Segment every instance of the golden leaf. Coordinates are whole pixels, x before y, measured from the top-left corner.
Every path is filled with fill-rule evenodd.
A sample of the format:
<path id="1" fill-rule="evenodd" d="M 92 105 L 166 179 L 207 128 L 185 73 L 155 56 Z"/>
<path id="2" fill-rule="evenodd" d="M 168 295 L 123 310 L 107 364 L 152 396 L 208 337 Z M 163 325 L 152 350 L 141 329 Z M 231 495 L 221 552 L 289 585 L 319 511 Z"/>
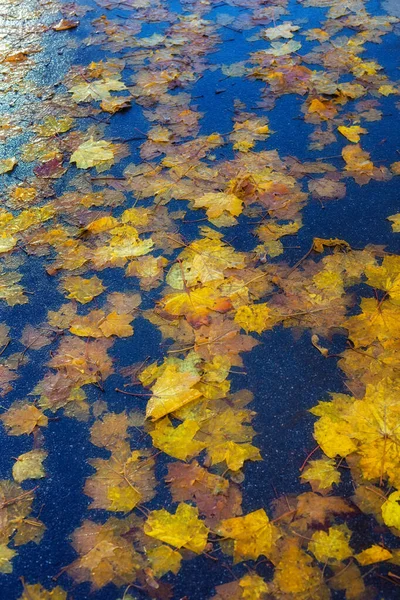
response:
<path id="1" fill-rule="evenodd" d="M 193 439 L 200 428 L 199 424 L 192 420 L 186 420 L 181 424 L 174 428 L 169 418 L 165 417 L 155 423 L 155 429 L 149 432 L 154 446 L 173 457 L 183 460 L 199 454 L 205 447 L 204 443 L 197 441 Z"/>
<path id="2" fill-rule="evenodd" d="M 193 401 L 201 396 L 201 392 L 193 388 L 200 380 L 200 376 L 187 371 L 181 372 L 176 365 L 167 365 L 165 369 L 151 389 L 153 394 L 148 403 L 146 409 L 146 417 L 155 420 L 159 419 L 164 416 L 177 410 L 188 403 Z"/>
<path id="3" fill-rule="evenodd" d="M 278 536 L 276 528 L 270 521 L 263 508 L 241 517 L 237 517 L 225 520 L 223 520 L 217 529 L 217 533 L 222 536 L 234 540 L 234 563 L 249 559 L 256 560 L 261 554 L 269 558 L 274 543 Z"/>
<path id="4" fill-rule="evenodd" d="M 83 304 L 90 302 L 95 297 L 102 293 L 105 289 L 101 281 L 97 276 L 87 279 L 77 276 L 69 276 L 63 280 L 63 287 L 68 293 L 67 298 L 74 299 Z"/>
<path id="5" fill-rule="evenodd" d="M 184 548 L 201 555 L 207 545 L 208 529 L 198 517 L 198 509 L 185 503 L 180 503 L 177 508 L 174 516 L 164 509 L 152 511 L 144 525 L 144 530 L 146 534 L 179 549 Z"/>
<path id="6" fill-rule="evenodd" d="M 151 564 L 155 577 L 161 577 L 168 572 L 171 572 L 177 574 L 180 569 L 182 558 L 181 554 L 176 550 L 174 550 L 168 546 L 162 545 L 148 551 L 147 556 Z"/>
<path id="7" fill-rule="evenodd" d="M 82 143 L 71 155 L 70 162 L 75 162 L 77 167 L 81 169 L 87 169 L 95 166 L 99 167 L 112 165 L 114 161 L 114 147 L 112 143 L 104 140 L 95 141 L 92 137 L 87 141 Z"/>
<path id="8" fill-rule="evenodd" d="M 363 566 L 366 566 L 375 563 L 382 562 L 388 560 L 392 558 L 392 553 L 386 549 L 378 545 L 373 545 L 355 556 L 356 560 Z"/>
<path id="9" fill-rule="evenodd" d="M 340 561 L 350 557 L 353 553 L 349 545 L 349 543 L 351 532 L 346 525 L 341 525 L 339 526 L 333 526 L 329 528 L 328 532 L 322 531 L 318 531 L 313 534 L 310 543 L 308 544 L 308 548 L 320 562 L 324 563 Z"/>
<path id="10" fill-rule="evenodd" d="M 40 479 L 46 475 L 42 462 L 46 459 L 47 453 L 43 450 L 35 449 L 19 456 L 13 466 L 12 471 L 13 478 L 16 482 L 20 483 L 28 479 Z"/>

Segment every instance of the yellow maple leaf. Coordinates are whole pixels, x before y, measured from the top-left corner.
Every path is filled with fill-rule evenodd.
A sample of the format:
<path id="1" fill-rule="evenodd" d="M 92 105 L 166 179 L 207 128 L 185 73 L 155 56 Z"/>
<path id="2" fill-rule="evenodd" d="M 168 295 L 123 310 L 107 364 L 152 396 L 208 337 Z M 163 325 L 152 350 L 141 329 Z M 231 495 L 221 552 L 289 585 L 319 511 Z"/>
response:
<path id="1" fill-rule="evenodd" d="M 200 380 L 200 375 L 186 371 L 181 373 L 176 365 L 167 365 L 162 374 L 157 378 L 156 382 L 151 389 L 153 394 L 148 403 L 146 409 L 146 418 L 150 418 L 155 421 L 168 414 L 177 410 L 188 403 L 200 397 L 202 393 L 198 390 L 193 388 Z"/>
<path id="2" fill-rule="evenodd" d="M 236 471 L 242 468 L 245 461 L 250 460 L 255 461 L 262 460 L 259 449 L 252 445 L 247 443 L 239 444 L 231 440 L 226 440 L 219 443 L 213 443 L 207 446 L 207 450 L 211 460 L 211 464 L 218 464 L 225 461 L 229 470 Z"/>
<path id="3" fill-rule="evenodd" d="M 12 171 L 17 164 L 18 163 L 17 158 L 13 157 L 11 158 L 1 159 L 0 162 L 0 174 L 4 174 L 4 173 Z"/>
<path id="4" fill-rule="evenodd" d="M 357 449 L 357 445 L 351 438 L 351 427 L 342 417 L 342 413 L 346 410 L 351 401 L 350 397 L 338 394 L 333 396 L 334 400 L 330 403 L 322 402 L 309 411 L 315 415 L 321 417 L 314 425 L 314 437 L 324 452 L 329 458 L 333 458 L 337 455 L 344 457 L 353 452 Z"/>
<path id="5" fill-rule="evenodd" d="M 155 548 L 148 550 L 147 555 L 154 573 L 155 577 L 161 577 L 168 572 L 176 574 L 179 572 L 182 559 L 182 555 L 177 551 L 168 546 L 162 545 Z"/>
<path id="6" fill-rule="evenodd" d="M 363 566 L 366 566 L 374 563 L 381 562 L 388 560 L 392 558 L 392 553 L 388 550 L 378 545 L 373 545 L 355 556 L 356 560 Z"/>
<path id="7" fill-rule="evenodd" d="M 241 214 L 243 201 L 232 193 L 217 192 L 215 193 L 207 193 L 194 201 L 194 208 L 207 208 L 206 215 L 211 219 L 219 218 L 225 210 L 233 216 L 237 216 Z"/>
<path id="8" fill-rule="evenodd" d="M 100 323 L 99 327 L 101 331 L 105 337 L 109 337 L 115 335 L 119 337 L 128 337 L 133 335 L 133 329 L 130 323 L 133 319 L 133 316 L 129 314 L 120 314 L 114 311 L 108 314 L 104 320 Z"/>
<path id="9" fill-rule="evenodd" d="M 234 540 L 234 563 L 250 559 L 256 560 L 261 555 L 268 557 L 278 536 L 276 528 L 270 521 L 264 509 L 260 509 L 244 516 L 223 520 L 217 529 L 217 533 L 222 536 Z"/>
<path id="10" fill-rule="evenodd" d="M 88 315 L 80 316 L 76 316 L 72 321 L 70 325 L 70 331 L 75 335 L 82 337 L 92 337 L 96 338 L 116 336 L 121 337 L 128 337 L 133 335 L 133 329 L 130 323 L 133 319 L 132 315 L 113 312 L 106 315 L 104 311 L 100 310 L 93 310 Z"/>
<path id="11" fill-rule="evenodd" d="M 207 315 L 210 311 L 225 312 L 232 307 L 230 301 L 224 297 L 219 297 L 217 292 L 211 287 L 204 286 L 196 289 L 179 293 L 167 294 L 163 299 L 162 303 L 165 310 L 172 315 L 179 316 L 183 315 L 188 318 L 196 320 Z"/>
<path id="12" fill-rule="evenodd" d="M 355 179 L 358 183 L 368 182 L 371 177 L 372 177 L 374 169 L 374 165 L 370 158 L 369 153 L 363 150 L 359 144 L 354 144 L 345 146 L 342 151 L 342 156 L 346 163 L 345 170 L 352 172 Z"/>
<path id="13" fill-rule="evenodd" d="M 76 299 L 79 303 L 85 304 L 91 301 L 95 297 L 102 293 L 105 289 L 101 280 L 97 276 L 87 279 L 77 276 L 69 276 L 64 279 L 63 283 L 63 287 L 68 293 L 67 297 L 71 299 Z"/>
<path id="14" fill-rule="evenodd" d="M 310 542 L 308 545 L 308 549 L 313 553 L 317 560 L 323 563 L 341 561 L 352 556 L 353 553 L 349 545 L 349 543 L 351 532 L 346 525 L 342 525 L 338 526 L 333 526 L 329 528 L 328 532 L 322 531 L 318 531 L 313 534 Z"/>
<path id="15" fill-rule="evenodd" d="M 354 143 L 358 143 L 360 140 L 360 134 L 364 134 L 367 133 L 367 130 L 357 125 L 356 125 L 348 127 L 344 126 L 339 126 L 338 129 L 339 132 L 350 141 Z"/>
<path id="16" fill-rule="evenodd" d="M 39 584 L 27 584 L 23 582 L 24 589 L 22 595 L 18 600 L 67 600 L 67 593 L 59 586 L 50 591 L 49 591 L 44 588 Z"/>
<path id="17" fill-rule="evenodd" d="M 64 117 L 58 118 L 50 115 L 44 119 L 43 123 L 33 128 L 41 137 L 52 137 L 58 134 L 67 132 L 72 126 L 74 122 L 72 118 L 68 117 Z"/>
<path id="18" fill-rule="evenodd" d="M 2 543 L 0 546 L 0 573 L 8 574 L 13 572 L 13 567 L 11 561 L 16 554 L 16 551 L 8 547 L 6 544 Z"/>
<path id="19" fill-rule="evenodd" d="M 86 102 L 92 100 L 106 100 L 111 98 L 110 91 L 120 91 L 127 88 L 123 82 L 116 79 L 105 79 L 101 80 L 81 83 L 70 88 L 69 91 L 72 95 L 72 99 L 76 102 Z"/>
<path id="20" fill-rule="evenodd" d="M 180 503 L 177 508 L 175 515 L 171 514 L 164 509 L 152 511 L 149 515 L 144 527 L 144 532 L 148 535 L 166 543 L 178 549 L 185 548 L 200 555 L 204 550 L 207 544 L 207 539 L 209 531 L 205 525 L 198 517 L 198 509 L 185 503 Z"/>
<path id="21" fill-rule="evenodd" d="M 47 453 L 43 450 L 35 449 L 19 456 L 13 466 L 12 471 L 13 478 L 16 482 L 20 483 L 28 479 L 39 479 L 45 476 L 45 471 L 42 463 L 46 459 Z"/>
<path id="22" fill-rule="evenodd" d="M 3 253 L 8 252 L 16 246 L 18 239 L 14 236 L 4 231 L 0 233 L 0 254 Z"/>
<path id="23" fill-rule="evenodd" d="M 260 576 L 255 573 L 248 573 L 242 577 L 239 581 L 239 585 L 242 590 L 242 596 L 243 600 L 262 600 L 268 592 L 269 588 L 267 583 Z"/>
<path id="24" fill-rule="evenodd" d="M 397 88 L 392 85 L 388 84 L 384 85 L 383 85 L 378 88 L 378 92 L 384 96 L 388 96 L 392 94 L 398 94 L 399 92 Z"/>
<path id="25" fill-rule="evenodd" d="M 261 304 L 247 305 L 242 305 L 237 309 L 234 320 L 238 325 L 247 332 L 256 332 L 260 334 L 264 331 L 273 327 L 276 323 L 276 319 L 274 319 L 271 313 L 271 310 L 266 303 L 259 303 Z"/>
<path id="26" fill-rule="evenodd" d="M 155 423 L 155 429 L 149 433 L 153 441 L 153 445 L 173 457 L 183 460 L 199 454 L 205 447 L 204 443 L 197 441 L 193 439 L 200 428 L 199 424 L 192 420 L 186 420 L 181 424 L 174 428 L 169 418 L 165 417 Z"/>
<path id="27" fill-rule="evenodd" d="M 72 154 L 70 160 L 71 163 L 75 162 L 77 167 L 81 169 L 87 169 L 95 166 L 98 167 L 107 167 L 113 164 L 114 160 L 114 145 L 110 142 L 103 140 L 95 141 L 92 137 L 90 139 L 80 145 Z"/>
<path id="28" fill-rule="evenodd" d="M 390 302 L 385 301 L 382 303 L 373 298 L 362 298 L 360 305 L 362 313 L 351 317 L 342 325 L 349 330 L 349 336 L 356 348 L 369 345 L 377 339 L 382 343 L 399 338 L 400 307 Z"/>
<path id="29" fill-rule="evenodd" d="M 331 489 L 333 483 L 337 484 L 340 480 L 340 472 L 337 470 L 335 461 L 327 457 L 324 457 L 319 460 L 310 461 L 301 476 L 301 479 L 308 482 L 312 485 L 314 491 L 327 491 Z"/>
<path id="30" fill-rule="evenodd" d="M 400 302 L 400 256 L 392 255 L 384 257 L 381 265 L 371 265 L 367 266 L 365 273 L 367 277 L 367 284 L 375 288 L 383 290 L 388 293 L 391 299 L 397 303 Z"/>
<path id="31" fill-rule="evenodd" d="M 114 217 L 110 216 L 101 217 L 92 221 L 85 227 L 85 231 L 89 231 L 94 234 L 96 234 L 111 230 L 119 225 L 119 221 Z"/>
<path id="32" fill-rule="evenodd" d="M 283 548 L 280 549 L 279 559 L 276 565 L 274 576 L 272 583 L 272 591 L 276 591 L 276 597 L 281 598 L 294 598 L 314 600 L 321 600 L 329 598 L 329 593 L 323 582 L 323 578 L 320 570 L 312 565 L 312 557 L 301 549 L 298 545 L 298 540 L 289 537 L 284 541 Z"/>
<path id="33" fill-rule="evenodd" d="M 383 519 L 386 525 L 390 527 L 394 527 L 400 531 L 400 491 L 397 491 L 390 494 L 387 499 L 382 505 L 381 510 Z"/>

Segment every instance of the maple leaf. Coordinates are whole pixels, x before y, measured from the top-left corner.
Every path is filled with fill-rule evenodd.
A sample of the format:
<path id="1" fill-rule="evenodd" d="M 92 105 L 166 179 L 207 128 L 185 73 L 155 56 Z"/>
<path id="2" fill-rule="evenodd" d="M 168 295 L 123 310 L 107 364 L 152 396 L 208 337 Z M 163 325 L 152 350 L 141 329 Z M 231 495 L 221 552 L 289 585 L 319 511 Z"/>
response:
<path id="1" fill-rule="evenodd" d="M 4 173 L 12 171 L 14 168 L 18 163 L 17 159 L 14 157 L 10 158 L 0 160 L 0 174 L 4 174 Z"/>
<path id="2" fill-rule="evenodd" d="M 390 494 L 385 502 L 382 504 L 381 509 L 383 521 L 390 527 L 393 527 L 400 530 L 400 492 L 397 491 Z"/>
<path id="3" fill-rule="evenodd" d="M 41 327 L 35 328 L 30 325 L 26 325 L 22 331 L 21 342 L 27 349 L 33 350 L 37 350 L 53 342 L 54 338 L 54 331 Z"/>
<path id="4" fill-rule="evenodd" d="M 314 427 L 314 437 L 324 452 L 328 457 L 333 458 L 338 454 L 345 457 L 355 451 L 357 447 L 355 442 L 351 438 L 351 428 L 342 418 L 342 411 L 346 410 L 351 402 L 351 398 L 345 395 L 335 394 L 331 403 L 321 402 L 309 412 L 315 415 L 321 417 Z"/>
<path id="5" fill-rule="evenodd" d="M 161 303 L 165 311 L 170 314 L 176 316 L 184 316 L 193 326 L 198 327 L 206 323 L 209 313 L 213 311 L 223 313 L 225 313 L 231 309 L 232 305 L 229 299 L 221 296 L 213 289 L 205 286 L 194 290 L 190 290 L 180 293 L 167 294 L 163 299 Z"/>
<path id="6" fill-rule="evenodd" d="M 85 304 L 91 301 L 95 297 L 102 293 L 105 289 L 101 280 L 97 276 L 87 279 L 77 276 L 70 276 L 65 278 L 62 284 L 64 289 L 68 292 L 67 298 L 74 299 L 81 303 Z"/>
<path id="7" fill-rule="evenodd" d="M 210 220 L 215 219 L 219 217 L 226 211 L 233 216 L 237 217 L 241 214 L 243 201 L 234 194 L 227 194 L 223 192 L 219 192 L 217 193 L 209 193 L 196 199 L 193 204 L 195 208 L 207 208 L 207 215 Z"/>
<path id="8" fill-rule="evenodd" d="M 355 510 L 340 497 L 328 496 L 325 497 L 311 492 L 307 492 L 297 497 L 297 516 L 296 523 L 304 519 L 306 524 L 325 524 L 327 520 L 332 520 L 332 517 L 336 515 L 343 515 L 351 513 Z"/>
<path id="9" fill-rule="evenodd" d="M 219 443 L 213 440 L 207 448 L 211 460 L 211 464 L 217 464 L 225 461 L 229 470 L 236 471 L 242 468 L 246 460 L 250 460 L 255 461 L 262 460 L 259 449 L 252 445 L 247 443 L 238 444 L 233 441 L 222 441 Z"/>
<path id="10" fill-rule="evenodd" d="M 326 120 L 332 119 L 337 113 L 337 110 L 333 103 L 329 101 L 322 101 L 318 98 L 314 98 L 311 102 L 308 108 L 308 113 L 313 114 L 317 114 L 321 119 Z"/>
<path id="11" fill-rule="evenodd" d="M 342 247 L 345 249 L 350 249 L 350 245 L 346 241 L 336 238 L 327 239 L 319 238 L 313 238 L 313 250 L 320 253 L 324 252 L 324 247 Z"/>
<path id="12" fill-rule="evenodd" d="M 169 572 L 176 574 L 179 572 L 181 566 L 182 556 L 178 551 L 174 550 L 168 546 L 162 545 L 152 549 L 147 552 L 147 556 L 151 564 L 152 569 L 156 577 L 160 577 Z"/>
<path id="13" fill-rule="evenodd" d="M 22 595 L 18 600 L 67 600 L 67 593 L 59 586 L 55 587 L 50 591 L 46 589 L 39 584 L 27 584 L 23 581 L 23 585 L 24 589 Z"/>
<path id="14" fill-rule="evenodd" d="M 133 329 L 130 323 L 133 319 L 132 315 L 126 314 L 119 314 L 115 311 L 107 315 L 101 310 L 94 310 L 86 316 L 76 316 L 71 323 L 70 332 L 78 336 L 91 337 L 95 338 L 116 336 L 121 337 L 130 337 L 133 333 Z"/>
<path id="15" fill-rule="evenodd" d="M 68 116 L 66 117 L 57 118 L 51 115 L 45 118 L 42 124 L 35 126 L 34 130 L 42 137 L 52 137 L 58 134 L 64 133 L 68 131 L 74 124 L 74 120 Z"/>
<path id="16" fill-rule="evenodd" d="M 80 556 L 68 567 L 68 572 L 78 584 L 90 580 L 95 590 L 113 582 L 118 586 L 130 584 L 136 577 L 136 573 L 141 567 L 140 557 L 135 551 L 132 544 L 121 535 L 128 532 L 130 527 L 110 518 L 106 523 L 102 525 L 89 521 L 84 521 L 81 527 L 72 534 L 73 546 Z"/>
<path id="17" fill-rule="evenodd" d="M 84 102 L 92 100 L 107 100 L 111 98 L 110 91 L 120 91 L 127 88 L 123 82 L 116 79 L 106 79 L 102 80 L 80 83 L 70 88 L 69 91 L 72 95 L 72 99 L 76 102 Z"/>
<path id="18" fill-rule="evenodd" d="M 276 57 L 284 56 L 292 53 L 293 52 L 297 52 L 302 46 L 300 42 L 293 40 L 289 40 L 291 41 L 283 43 L 275 42 L 271 42 L 271 47 L 265 50 L 266 53 L 271 54 Z"/>
<path id="19" fill-rule="evenodd" d="M 0 397 L 5 395 L 12 390 L 12 385 L 10 385 L 10 382 L 15 380 L 18 376 L 11 369 L 4 365 L 0 365 Z"/>
<path id="20" fill-rule="evenodd" d="M 208 526 L 213 527 L 222 519 L 226 519 L 241 514 L 241 494 L 239 488 L 222 477 L 209 472 L 208 470 L 202 467 L 195 461 L 190 464 L 186 464 L 177 462 L 168 464 L 168 472 L 167 481 L 170 487 L 174 502 L 189 501 L 193 501 L 198 508 L 200 513 L 205 516 L 205 521 Z"/>
<path id="21" fill-rule="evenodd" d="M 204 360 L 212 360 L 213 356 L 220 355 L 222 350 L 225 356 L 228 356 L 232 365 L 238 366 L 242 366 L 242 360 L 238 355 L 242 352 L 249 351 L 259 343 L 253 337 L 240 334 L 240 328 L 238 324 L 229 320 L 224 319 L 223 315 L 217 315 L 212 318 L 210 325 L 205 325 L 197 329 L 195 333 L 195 350 Z"/>
<path id="22" fill-rule="evenodd" d="M 301 476 L 302 480 L 307 481 L 311 484 L 313 491 L 324 493 L 328 492 L 332 487 L 333 483 L 337 484 L 340 480 L 340 473 L 336 467 L 335 461 L 326 457 L 321 458 L 323 459 L 310 461 Z"/>
<path id="23" fill-rule="evenodd" d="M 13 572 L 13 566 L 11 562 L 15 555 L 16 555 L 16 551 L 10 548 L 5 544 L 0 543 L 0 573 L 8 574 Z"/>
<path id="24" fill-rule="evenodd" d="M 367 130 L 357 125 L 354 125 L 349 127 L 343 126 L 339 126 L 338 129 L 339 132 L 350 141 L 354 143 L 358 143 L 360 140 L 360 134 L 364 134 L 367 133 Z"/>
<path id="25" fill-rule="evenodd" d="M 349 331 L 349 336 L 356 348 L 367 346 L 376 340 L 384 343 L 394 338 L 398 339 L 398 325 L 400 317 L 400 307 L 386 301 L 380 304 L 377 300 L 370 298 L 362 298 L 360 305 L 362 312 L 361 314 L 351 317 L 343 324 Z"/>
<path id="26" fill-rule="evenodd" d="M 61 19 L 59 22 L 52 26 L 53 31 L 62 31 L 76 28 L 79 24 L 78 20 L 65 19 Z"/>
<path id="27" fill-rule="evenodd" d="M 10 327 L 8 326 L 4 323 L 0 323 L 0 347 L 5 346 L 10 343 L 9 331 L 10 333 Z"/>
<path id="28" fill-rule="evenodd" d="M 283 24 L 268 28 L 263 31 L 263 36 L 270 40 L 274 40 L 282 37 L 288 39 L 293 38 L 293 32 L 298 31 L 299 27 L 294 25 L 288 21 Z"/>
<path id="29" fill-rule="evenodd" d="M 268 584 L 260 576 L 255 573 L 250 572 L 242 577 L 239 581 L 239 585 L 242 590 L 242 598 L 249 600 L 260 600 L 265 597 L 269 590 Z"/>
<path id="30" fill-rule="evenodd" d="M 153 445 L 173 457 L 183 460 L 199 454 L 204 447 L 204 443 L 197 441 L 193 439 L 200 428 L 199 424 L 192 420 L 186 420 L 175 428 L 173 427 L 169 418 L 165 417 L 155 423 L 154 430 L 150 431 L 150 435 L 153 441 Z"/>
<path id="31" fill-rule="evenodd" d="M 341 199 L 345 197 L 346 193 L 346 188 L 345 184 L 339 181 L 334 180 L 327 177 L 313 180 L 308 183 L 308 187 L 313 196 L 317 198 L 326 199 Z"/>
<path id="32" fill-rule="evenodd" d="M 396 233 L 400 232 L 400 212 L 389 217 L 388 216 L 388 220 L 392 222 L 392 231 Z"/>
<path id="33" fill-rule="evenodd" d="M 129 424 L 128 416 L 124 411 L 118 414 L 114 413 L 106 413 L 101 420 L 96 421 L 91 428 L 91 441 L 95 446 L 104 447 L 111 451 L 122 446 L 124 442 L 128 439 L 128 435 L 127 431 Z"/>
<path id="34" fill-rule="evenodd" d="M 348 399 L 343 401 L 340 397 L 325 408 L 321 406 L 311 411 L 322 416 L 322 426 L 316 425 L 315 436 L 326 454 L 332 457 L 337 454 L 344 456 L 355 451 L 361 455 L 360 464 L 364 477 L 372 479 L 387 477 L 396 486 L 399 482 L 398 475 L 399 471 L 400 457 L 398 450 L 399 444 L 398 418 L 400 407 L 397 391 L 390 380 L 383 380 L 375 386 L 368 384 L 364 399 L 352 402 Z"/>
<path id="35" fill-rule="evenodd" d="M 329 566 L 334 574 L 331 581 L 329 582 L 329 586 L 334 590 L 341 590 L 345 591 L 347 598 L 356 600 L 363 597 L 368 592 L 364 582 L 363 576 L 356 564 L 349 561 L 345 566 L 343 563 L 333 563 Z"/>
<path id="36" fill-rule="evenodd" d="M 144 525 L 144 530 L 146 534 L 179 549 L 183 547 L 197 554 L 201 554 L 207 545 L 208 529 L 198 517 L 198 509 L 185 503 L 180 503 L 177 508 L 174 516 L 164 509 L 152 511 Z"/>
<path id="37" fill-rule="evenodd" d="M 47 458 L 47 453 L 42 450 L 36 449 L 19 456 L 13 466 L 12 471 L 13 477 L 16 482 L 19 483 L 28 479 L 40 479 L 46 475 L 42 462 Z"/>
<path id="38" fill-rule="evenodd" d="M 92 137 L 87 141 L 82 143 L 72 154 L 70 160 L 71 163 L 75 162 L 77 167 L 81 169 L 87 169 L 96 166 L 100 171 L 108 168 L 114 163 L 114 145 L 110 142 L 103 140 L 95 141 Z"/>
<path id="39" fill-rule="evenodd" d="M 367 284 L 375 288 L 383 290 L 390 296 L 391 300 L 397 304 L 400 303 L 400 256 L 385 256 L 381 265 L 368 265 L 365 271 L 367 278 Z"/>
<path id="40" fill-rule="evenodd" d="M 112 114 L 130 107 L 131 105 L 131 98 L 128 96 L 121 96 L 115 97 L 103 98 L 100 105 L 103 110 Z"/>
<path id="41" fill-rule="evenodd" d="M 252 411 L 243 409 L 239 399 L 237 407 L 224 402 L 218 403 L 218 401 L 213 405 L 208 406 L 208 414 L 205 415 L 201 425 L 201 429 L 196 438 L 203 440 L 206 445 L 207 451 L 210 458 L 211 464 L 217 464 L 225 461 L 229 469 L 236 471 L 241 468 L 246 460 L 261 460 L 260 452 L 256 447 L 249 443 L 255 435 L 254 429 L 248 425 L 254 414 Z"/>
<path id="42" fill-rule="evenodd" d="M 34 498 L 34 490 L 23 490 L 18 484 L 11 481 L 3 480 L 0 483 L 0 518 L 2 523 L 1 536 L 1 541 L 5 543 L 12 538 L 15 546 L 26 544 L 31 541 L 39 542 L 44 532 L 45 527 L 42 523 L 30 515 Z"/>
<path id="43" fill-rule="evenodd" d="M 223 520 L 216 530 L 219 535 L 234 540 L 234 545 L 233 554 L 235 563 L 245 560 L 251 559 L 256 560 L 261 555 L 268 557 L 278 536 L 278 533 L 275 527 L 270 521 L 263 508 L 241 517 L 236 517 Z"/>
<path id="44" fill-rule="evenodd" d="M 225 244 L 217 237 L 210 237 L 205 230 L 204 233 L 205 237 L 191 243 L 179 256 L 179 263 L 172 266 L 166 278 L 167 284 L 176 289 L 182 290 L 185 286 L 192 287 L 199 283 L 206 284 L 212 281 L 217 281 L 223 279 L 225 275 L 225 271 L 229 269 L 241 269 L 245 267 L 245 255 L 241 252 L 237 252 L 231 247 Z"/>
<path id="45" fill-rule="evenodd" d="M 312 552 L 319 562 L 326 563 L 340 561 L 350 557 L 353 553 L 349 545 L 349 543 L 351 532 L 346 525 L 331 526 L 327 532 L 323 531 L 318 531 L 313 534 L 311 540 L 308 545 L 308 549 Z"/>
<path id="46" fill-rule="evenodd" d="M 297 540 L 289 537 L 284 540 L 281 546 L 278 560 L 275 567 L 274 577 L 271 586 L 271 591 L 276 593 L 277 597 L 292 597 L 305 598 L 319 600 L 329 597 L 328 590 L 324 584 L 322 574 L 320 570 L 312 565 L 312 558 L 300 548 Z"/>
<path id="47" fill-rule="evenodd" d="M 374 545 L 364 550 L 360 553 L 355 555 L 356 560 L 360 565 L 365 566 L 375 563 L 386 561 L 391 559 L 393 555 L 390 551 L 378 545 Z"/>
<path id="48" fill-rule="evenodd" d="M 153 394 L 147 404 L 146 411 L 146 418 L 150 418 L 153 420 L 157 420 L 164 416 L 177 410 L 183 406 L 195 400 L 201 396 L 201 392 L 193 387 L 200 381 L 200 375 L 186 371 L 180 371 L 176 365 L 167 365 L 162 374 L 157 378 L 156 382 L 151 389 Z"/>
<path id="49" fill-rule="evenodd" d="M 35 405 L 26 403 L 22 401 L 18 401 L 13 403 L 6 413 L 3 413 L 0 417 L 4 424 L 10 435 L 20 435 L 33 433 L 36 428 L 42 426 L 47 426 L 48 422 L 48 418 Z"/>
<path id="50" fill-rule="evenodd" d="M 350 172 L 353 177 L 354 177 L 355 181 L 361 185 L 369 182 L 373 175 L 374 171 L 374 165 L 370 160 L 370 156 L 367 152 L 363 151 L 359 144 L 345 146 L 342 151 L 342 156 L 346 163 L 345 170 Z"/>
<path id="51" fill-rule="evenodd" d="M 270 307 L 265 303 L 260 304 L 256 304 L 248 306 L 244 305 L 239 307 L 235 315 L 235 322 L 248 333 L 254 331 L 260 334 L 267 329 L 271 329 L 275 324 L 276 320 L 273 316 Z"/>
<path id="52" fill-rule="evenodd" d="M 89 508 L 101 508 L 115 512 L 129 512 L 140 502 L 150 501 L 154 496 L 155 477 L 153 472 L 154 466 L 154 460 L 149 452 L 145 450 L 132 452 L 127 444 L 118 446 L 109 459 L 94 459 L 89 462 L 96 470 L 95 474 L 88 478 L 83 491 L 94 500 Z"/>

